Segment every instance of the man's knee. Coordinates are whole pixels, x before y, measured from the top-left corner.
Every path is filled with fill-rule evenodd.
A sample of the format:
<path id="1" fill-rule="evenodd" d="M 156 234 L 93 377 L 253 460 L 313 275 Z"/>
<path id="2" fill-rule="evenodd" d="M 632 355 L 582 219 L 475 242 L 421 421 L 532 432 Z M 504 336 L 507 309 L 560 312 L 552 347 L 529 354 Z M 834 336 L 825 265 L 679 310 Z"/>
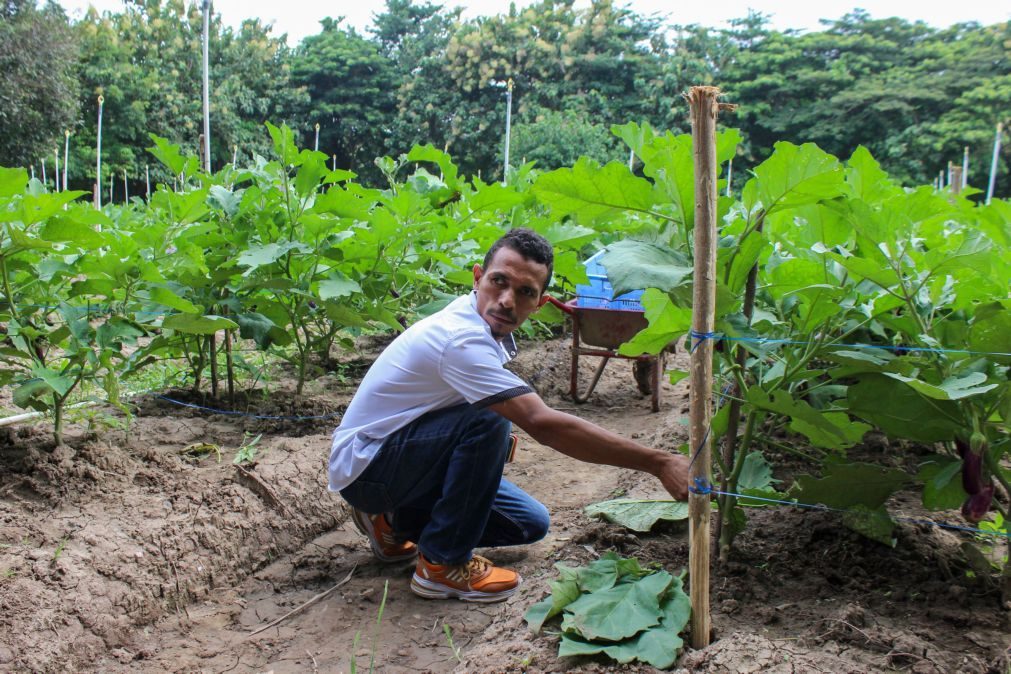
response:
<path id="1" fill-rule="evenodd" d="M 530 542 L 538 541 L 542 539 L 546 536 L 550 526 L 550 515 L 548 509 L 542 504 L 536 501 L 536 507 L 531 507 L 529 511 L 529 518 L 526 524 L 527 534 Z"/>

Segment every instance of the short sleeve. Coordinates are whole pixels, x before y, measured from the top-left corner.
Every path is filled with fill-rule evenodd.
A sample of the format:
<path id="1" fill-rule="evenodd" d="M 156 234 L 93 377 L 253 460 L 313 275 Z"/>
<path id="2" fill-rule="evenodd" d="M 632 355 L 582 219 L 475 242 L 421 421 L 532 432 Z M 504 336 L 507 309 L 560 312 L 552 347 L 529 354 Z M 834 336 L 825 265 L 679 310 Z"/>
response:
<path id="1" fill-rule="evenodd" d="M 440 374 L 446 383 L 457 392 L 469 403 L 478 407 L 485 407 L 534 391 L 526 383 L 513 373 L 503 367 L 501 352 L 487 336 L 478 334 L 467 334 L 453 340 L 443 354 L 440 365 Z"/>

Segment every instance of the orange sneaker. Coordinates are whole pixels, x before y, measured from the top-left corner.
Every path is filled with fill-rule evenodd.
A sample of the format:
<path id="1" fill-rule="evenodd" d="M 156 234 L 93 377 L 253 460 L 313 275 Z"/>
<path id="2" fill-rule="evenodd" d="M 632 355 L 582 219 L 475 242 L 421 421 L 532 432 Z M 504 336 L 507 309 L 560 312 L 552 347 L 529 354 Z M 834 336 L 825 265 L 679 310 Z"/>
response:
<path id="1" fill-rule="evenodd" d="M 371 515 L 352 507 L 351 512 L 351 518 L 356 526 L 369 540 L 373 553 L 382 562 L 395 562 L 411 560 L 418 556 L 417 546 L 411 542 L 399 542 L 394 538 L 393 531 L 384 514 Z"/>
<path id="2" fill-rule="evenodd" d="M 482 603 L 492 603 L 505 600 L 515 592 L 521 581 L 520 575 L 511 570 L 493 566 L 488 559 L 476 555 L 467 563 L 460 565 L 442 565 L 430 563 L 420 553 L 411 585 L 412 592 L 424 598 L 433 599 L 457 598 L 463 601 Z"/>

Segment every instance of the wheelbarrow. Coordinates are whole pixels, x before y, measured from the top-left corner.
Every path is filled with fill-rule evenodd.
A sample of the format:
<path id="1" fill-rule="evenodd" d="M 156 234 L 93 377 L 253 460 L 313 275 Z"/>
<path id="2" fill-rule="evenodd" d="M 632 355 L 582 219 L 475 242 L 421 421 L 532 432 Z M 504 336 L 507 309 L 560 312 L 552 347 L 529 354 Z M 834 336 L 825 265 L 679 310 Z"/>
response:
<path id="1" fill-rule="evenodd" d="M 660 377 L 663 369 L 663 352 L 658 355 L 625 356 L 617 353 L 617 348 L 623 343 L 628 341 L 649 324 L 638 301 L 621 299 L 596 302 L 607 306 L 585 306 L 580 296 L 565 303 L 549 295 L 549 301 L 572 318 L 572 346 L 570 384 L 570 394 L 576 403 L 585 403 L 594 390 L 608 362 L 613 358 L 634 360 L 633 371 L 640 393 L 652 395 L 652 412 L 659 412 Z M 585 393 L 580 395 L 578 381 L 579 356 L 597 356 L 601 360 Z"/>

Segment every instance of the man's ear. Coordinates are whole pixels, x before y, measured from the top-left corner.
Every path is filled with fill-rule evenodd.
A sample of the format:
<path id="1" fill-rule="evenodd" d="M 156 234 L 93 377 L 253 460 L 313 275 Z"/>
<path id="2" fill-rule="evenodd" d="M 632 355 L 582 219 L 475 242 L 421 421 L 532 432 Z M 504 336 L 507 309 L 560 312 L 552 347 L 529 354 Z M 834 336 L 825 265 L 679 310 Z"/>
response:
<path id="1" fill-rule="evenodd" d="M 479 264 L 475 264 L 472 271 L 473 271 L 474 284 L 473 287 L 476 291 L 479 282 L 484 273 L 483 267 Z"/>

